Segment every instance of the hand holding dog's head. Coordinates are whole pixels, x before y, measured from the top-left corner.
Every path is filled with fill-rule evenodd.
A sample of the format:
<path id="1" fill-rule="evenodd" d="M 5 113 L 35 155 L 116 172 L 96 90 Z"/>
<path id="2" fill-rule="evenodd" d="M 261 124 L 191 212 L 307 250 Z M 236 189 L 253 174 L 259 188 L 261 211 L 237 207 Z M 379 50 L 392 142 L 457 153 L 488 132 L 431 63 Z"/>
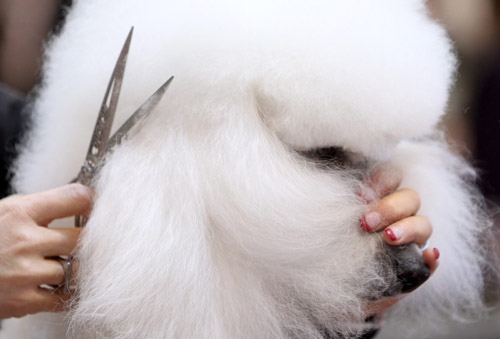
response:
<path id="1" fill-rule="evenodd" d="M 431 134 L 444 109 L 454 63 L 444 31 L 427 18 L 421 1 L 318 1 L 306 5 L 285 1 L 196 3 L 150 0 L 91 0 L 77 2 L 61 37 L 54 42 L 46 70 L 47 85 L 37 102 L 38 129 L 20 161 L 16 187 L 24 192 L 69 181 L 82 161 L 109 73 L 126 32 L 133 23 L 136 29 L 117 118 L 118 125 L 170 74 L 177 77 L 157 112 L 110 157 L 98 180 L 96 205 L 80 245 L 81 267 L 78 301 L 71 316 L 75 334 L 117 337 L 321 337 L 323 329 L 339 333 L 359 332 L 368 300 L 382 296 L 397 275 L 383 270 L 386 260 L 380 260 L 382 238 L 362 232 L 358 221 L 369 208 L 358 194 L 367 175 L 385 158 L 404 173 L 401 186 L 414 188 L 422 198 L 422 212 L 440 226 L 434 237 L 444 247 L 441 270 L 415 294 L 426 298 L 406 298 L 402 305 L 421 320 L 446 308 L 457 315 L 465 303 L 472 311 L 481 310 L 479 293 L 463 296 L 463 290 L 476 291 L 481 283 L 478 255 L 473 251 L 478 214 L 459 177 L 467 169 L 436 142 L 413 143 L 402 140 Z"/>

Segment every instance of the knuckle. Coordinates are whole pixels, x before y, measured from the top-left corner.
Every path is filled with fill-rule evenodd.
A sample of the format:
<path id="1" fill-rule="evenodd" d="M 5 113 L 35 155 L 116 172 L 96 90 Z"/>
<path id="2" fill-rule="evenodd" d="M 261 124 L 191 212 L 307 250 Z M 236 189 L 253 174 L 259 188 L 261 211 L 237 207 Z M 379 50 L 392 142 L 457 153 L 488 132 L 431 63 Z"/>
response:
<path id="1" fill-rule="evenodd" d="M 27 198 L 25 202 L 26 202 L 24 209 L 26 214 L 31 217 L 33 218 L 39 215 L 42 210 L 43 212 L 44 206 L 43 202 L 38 199 L 36 199 L 29 197 L 31 198 Z"/>
<path id="2" fill-rule="evenodd" d="M 14 221 L 25 220 L 27 216 L 26 209 L 25 205 L 22 200 L 18 199 L 11 199 L 7 198 L 6 200 L 2 202 L 0 209 L 0 213 L 3 219 L 11 222 Z"/>
<path id="3" fill-rule="evenodd" d="M 427 216 L 419 216 L 423 223 L 432 227 L 432 224 L 430 220 Z"/>
<path id="4" fill-rule="evenodd" d="M 92 193 L 91 189 L 86 186 L 83 185 L 78 183 L 74 183 L 67 186 L 67 193 L 69 197 L 81 203 L 88 203 L 91 201 Z"/>
<path id="5" fill-rule="evenodd" d="M 13 238 L 14 243 L 15 243 L 17 248 L 20 249 L 31 249 L 34 245 L 38 243 L 38 240 L 36 235 L 35 235 L 33 230 L 29 227 L 16 227 L 14 231 Z"/>
<path id="6" fill-rule="evenodd" d="M 417 209 L 420 208 L 421 203 L 421 199 L 419 195 L 415 190 L 411 189 L 406 189 L 404 190 L 408 196 L 408 198 L 412 200 L 413 204 L 417 206 Z"/>
<path id="7" fill-rule="evenodd" d="M 27 196 L 22 196 L 7 202 L 5 209 L 5 214 L 10 220 L 21 221 L 27 221 L 32 219 L 41 208 L 42 205 L 40 200 L 34 198 L 31 194 Z"/>
<path id="8" fill-rule="evenodd" d="M 381 206 L 381 210 L 383 215 L 384 215 L 384 219 L 389 219 L 390 221 L 395 220 L 401 215 L 404 213 L 404 208 L 400 202 L 394 199 L 386 199 Z"/>
<path id="9" fill-rule="evenodd" d="M 40 231 L 36 228 L 26 224 L 19 225 L 13 225 L 6 230 L 3 235 L 7 241 L 0 248 L 0 255 L 6 257 L 21 258 L 25 255 L 30 255 L 34 253 L 36 249 L 44 244 L 44 240 Z"/>
<path id="10" fill-rule="evenodd" d="M 427 216 L 420 216 L 421 220 L 422 220 L 422 224 L 432 232 L 433 228 L 432 222 L 430 220 Z"/>
<path id="11" fill-rule="evenodd" d="M 64 233 L 56 231 L 56 230 L 49 229 L 48 231 L 50 232 L 51 236 L 51 240 L 56 243 L 61 244 L 61 243 L 65 243 L 68 241 L 68 237 Z"/>
<path id="12" fill-rule="evenodd" d="M 419 210 L 421 206 L 421 199 L 419 195 L 415 192 L 414 191 L 415 196 L 414 194 L 414 199 L 417 211 L 418 210 Z"/>
<path id="13" fill-rule="evenodd" d="M 76 243 L 76 238 L 77 240 L 80 232 L 80 229 L 70 229 L 65 232 L 61 232 L 53 231 L 52 238 L 52 242 L 60 245 L 65 247 L 72 247 L 77 244 Z"/>
<path id="14" fill-rule="evenodd" d="M 44 275 L 44 270 L 39 260 L 29 258 L 21 256 L 15 260 L 13 260 L 9 263 L 9 267 L 2 272 L 0 278 L 11 286 L 20 291 L 29 290 L 37 287 L 40 277 Z"/>
<path id="15" fill-rule="evenodd" d="M 402 171 L 397 167 L 386 164 L 386 165 L 376 171 L 371 177 L 372 184 L 381 191 L 387 193 L 392 191 L 396 189 L 400 184 L 403 178 Z"/>
<path id="16" fill-rule="evenodd" d="M 421 201 L 420 197 L 417 192 L 411 189 L 403 189 L 388 197 L 383 200 L 382 208 L 385 214 L 392 218 L 403 217 L 413 215 L 417 213 L 421 205 Z"/>
<path id="17" fill-rule="evenodd" d="M 36 275 L 36 271 L 35 271 L 34 267 L 36 267 L 32 261 L 32 260 L 25 258 L 19 258 L 16 263 L 16 269 L 15 271 L 16 273 L 12 275 L 11 279 L 18 280 L 19 283 L 25 284 L 29 284 L 33 275 Z"/>

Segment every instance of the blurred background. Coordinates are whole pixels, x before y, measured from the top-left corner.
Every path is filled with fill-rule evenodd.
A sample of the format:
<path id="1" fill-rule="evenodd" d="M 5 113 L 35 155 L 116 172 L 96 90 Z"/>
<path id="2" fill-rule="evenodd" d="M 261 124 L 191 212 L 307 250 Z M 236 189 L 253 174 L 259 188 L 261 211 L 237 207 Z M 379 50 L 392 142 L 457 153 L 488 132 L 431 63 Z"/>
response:
<path id="1" fill-rule="evenodd" d="M 11 174 L 8 169 L 17 152 L 16 147 L 26 127 L 29 123 L 29 102 L 40 79 L 40 71 L 43 60 L 43 51 L 48 38 L 62 27 L 67 10 L 71 4 L 71 0 L 0 0 L 0 199 L 10 193 L 9 180 Z"/>
<path id="2" fill-rule="evenodd" d="M 459 62 L 455 86 L 451 95 L 448 111 L 442 123 L 453 149 L 468 159 L 480 172 L 479 184 L 489 203 L 492 214 L 500 225 L 500 215 L 497 211 L 497 205 L 500 201 L 500 0 L 427 0 L 430 14 L 445 27 L 454 42 Z M 16 153 L 16 146 L 29 120 L 29 99 L 40 79 L 40 69 L 43 59 L 43 50 L 46 40 L 63 25 L 65 15 L 72 2 L 71 0 L 0 0 L 0 198 L 9 193 L 8 180 L 9 176 L 8 167 Z M 495 313 L 492 318 L 479 323 L 466 325 L 454 325 L 455 331 L 441 338 L 500 338 L 500 314 Z M 495 292 L 500 288 L 492 284 L 484 295 L 493 304 L 497 299 Z"/>
<path id="3" fill-rule="evenodd" d="M 432 16 L 445 27 L 454 43 L 459 62 L 456 77 L 456 83 L 451 94 L 448 111 L 443 121 L 443 127 L 446 131 L 449 143 L 455 151 L 468 159 L 479 171 L 479 185 L 487 200 L 491 214 L 496 223 L 497 239 L 500 226 L 500 214 L 499 210 L 500 196 L 500 0 L 426 0 Z M 440 338 L 473 339 L 471 338 L 494 339 L 500 338 L 500 313 L 496 309 L 490 319 L 475 324 L 463 325 L 453 324 L 452 332 Z M 500 287 L 497 283 L 491 283 L 485 292 L 485 298 L 494 306 L 498 303 Z M 500 254 L 498 247 L 495 251 Z"/>
<path id="4" fill-rule="evenodd" d="M 451 144 L 457 152 L 469 159 L 481 172 L 481 189 L 491 200 L 500 201 L 500 138 L 499 134 L 500 120 L 500 0 L 427 0 L 431 13 L 437 21 L 443 24 L 454 42 L 459 61 L 458 70 L 456 76 L 456 83 L 451 96 L 448 113 L 445 118 L 444 123 Z"/>

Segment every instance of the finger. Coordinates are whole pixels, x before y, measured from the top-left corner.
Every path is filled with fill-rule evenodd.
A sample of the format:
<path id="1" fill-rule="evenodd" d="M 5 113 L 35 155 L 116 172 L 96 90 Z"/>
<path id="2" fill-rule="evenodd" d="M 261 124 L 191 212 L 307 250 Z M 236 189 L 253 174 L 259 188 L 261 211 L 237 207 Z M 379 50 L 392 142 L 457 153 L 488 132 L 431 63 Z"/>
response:
<path id="1" fill-rule="evenodd" d="M 53 220 L 58 218 L 62 218 L 75 215 L 81 215 L 86 214 L 91 207 L 92 203 L 92 190 L 84 185 L 78 184 L 71 184 L 46 191 L 22 197 L 20 200 L 21 206 L 25 213 L 35 221 L 39 226 L 45 226 Z"/>
<path id="2" fill-rule="evenodd" d="M 59 257 L 55 257 L 53 258 L 47 258 L 45 261 L 45 269 L 44 274 L 39 274 L 39 284 L 36 286 L 47 285 L 60 287 L 55 291 L 59 291 L 59 289 L 63 289 L 65 294 L 67 286 L 65 288 L 64 284 L 69 283 L 70 286 L 73 286 L 76 278 L 76 274 L 78 270 L 78 260 L 72 257 L 65 258 Z M 68 269 L 72 271 L 70 273 Z"/>
<path id="3" fill-rule="evenodd" d="M 384 239 L 391 245 L 401 245 L 414 242 L 420 247 L 424 245 L 432 234 L 432 226 L 428 218 L 423 216 L 413 216 L 401 220 L 391 225 L 384 230 Z"/>
<path id="4" fill-rule="evenodd" d="M 64 270 L 62 265 L 58 261 L 46 259 L 42 259 L 36 256 L 35 258 L 18 260 L 18 262 L 13 270 L 14 273 L 9 277 L 9 283 L 14 286 L 31 289 L 43 284 L 52 285 L 59 285 L 64 279 Z"/>
<path id="5" fill-rule="evenodd" d="M 62 265 L 58 260 L 54 259 L 45 259 L 39 266 L 38 270 L 37 279 L 37 286 L 44 285 L 42 284 L 49 285 L 59 285 L 65 282 L 65 273 L 64 269 Z"/>
<path id="6" fill-rule="evenodd" d="M 77 244 L 82 228 L 65 228 L 55 229 L 49 228 L 47 229 L 43 229 L 43 233 L 44 240 L 38 248 L 38 253 L 45 257 L 53 257 L 61 255 L 69 255 L 73 253 L 73 251 Z"/>
<path id="7" fill-rule="evenodd" d="M 62 311 L 69 300 L 70 296 L 57 291 L 50 290 L 38 287 L 34 289 L 23 293 L 16 302 L 10 313 L 15 317 L 21 317 L 29 314 L 33 314 L 41 312 L 58 312 Z"/>
<path id="8" fill-rule="evenodd" d="M 361 191 L 360 195 L 367 203 L 371 202 L 376 199 L 396 190 L 399 186 L 402 180 L 403 176 L 401 171 L 397 169 L 393 168 L 389 168 L 385 167 L 377 170 L 371 175 L 366 184 Z"/>
<path id="9" fill-rule="evenodd" d="M 33 298 L 33 304 L 38 308 L 38 312 L 60 312 L 64 310 L 70 299 L 71 295 L 64 294 L 62 290 L 55 291 L 42 288 L 38 288 Z"/>
<path id="10" fill-rule="evenodd" d="M 409 217 L 417 213 L 420 207 L 420 199 L 417 193 L 410 189 L 402 189 L 387 196 L 382 199 L 364 216 L 360 220 L 361 227 L 366 231 L 377 231 L 395 222 L 404 218 Z"/>
<path id="11" fill-rule="evenodd" d="M 423 258 L 425 263 L 429 266 L 431 272 L 431 276 L 434 273 L 437 268 L 439 264 L 438 260 L 440 256 L 440 251 L 436 248 L 427 248 L 423 253 Z"/>

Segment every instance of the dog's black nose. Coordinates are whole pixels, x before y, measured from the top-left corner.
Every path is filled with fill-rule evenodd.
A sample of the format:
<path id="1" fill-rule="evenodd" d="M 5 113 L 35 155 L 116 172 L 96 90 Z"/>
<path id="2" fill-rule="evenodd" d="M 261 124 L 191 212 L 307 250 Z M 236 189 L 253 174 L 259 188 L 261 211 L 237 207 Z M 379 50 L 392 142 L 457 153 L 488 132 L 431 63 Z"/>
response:
<path id="1" fill-rule="evenodd" d="M 413 291 L 426 281 L 430 276 L 430 269 L 425 263 L 419 249 L 416 244 L 408 244 L 400 246 L 387 246 L 387 250 L 389 251 L 393 263 L 397 278 L 397 283 L 400 293 L 408 293 Z"/>
<path id="2" fill-rule="evenodd" d="M 410 271 L 404 272 L 398 275 L 398 279 L 402 285 L 401 293 L 407 293 L 411 292 L 417 288 L 422 284 L 429 278 L 430 274 L 430 270 L 428 266 L 424 264 L 424 266 L 414 271 Z"/>
<path id="3" fill-rule="evenodd" d="M 383 242 L 379 258 L 382 264 L 380 267 L 380 274 L 385 277 L 385 283 L 381 285 L 375 284 L 372 289 L 380 293 L 375 299 L 381 297 L 396 296 L 404 293 L 408 293 L 413 291 L 425 282 L 430 276 L 430 270 L 423 260 L 422 254 L 417 245 L 413 243 L 399 246 L 391 246 Z"/>

